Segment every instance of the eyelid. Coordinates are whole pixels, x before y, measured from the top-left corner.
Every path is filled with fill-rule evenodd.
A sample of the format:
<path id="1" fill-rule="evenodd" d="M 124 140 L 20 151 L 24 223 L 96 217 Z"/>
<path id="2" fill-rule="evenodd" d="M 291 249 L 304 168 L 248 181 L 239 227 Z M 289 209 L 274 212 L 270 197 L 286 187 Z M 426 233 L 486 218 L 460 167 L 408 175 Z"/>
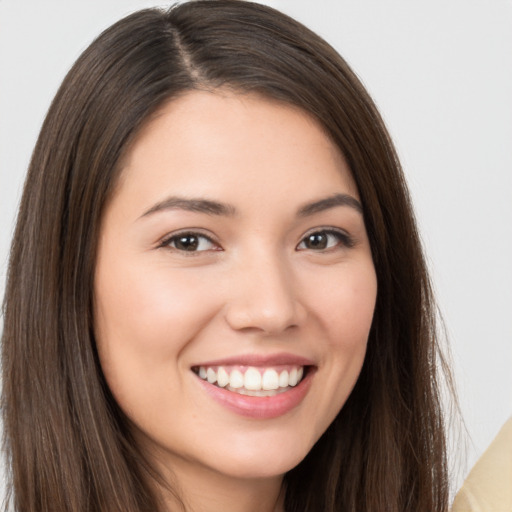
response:
<path id="1" fill-rule="evenodd" d="M 171 241 L 180 237 L 181 236 L 189 235 L 208 240 L 211 244 L 217 247 L 211 250 L 215 251 L 222 250 L 222 248 L 217 240 L 210 234 L 205 233 L 201 228 L 185 228 L 166 234 L 158 243 L 156 247 L 170 250 L 188 256 L 194 256 L 205 252 L 209 252 L 209 250 L 195 251 L 183 251 L 170 246 Z"/>
<path id="2" fill-rule="evenodd" d="M 319 233 L 329 234 L 338 236 L 340 241 L 340 245 L 347 248 L 352 248 L 355 244 L 355 240 L 346 230 L 339 228 L 331 226 L 320 226 L 309 230 L 303 235 L 299 243 L 296 248 L 296 250 L 308 250 L 307 248 L 299 249 L 299 246 L 304 242 L 307 237 L 314 234 Z M 332 247 L 326 249 L 315 251 L 317 252 L 328 251 L 337 247 Z"/>

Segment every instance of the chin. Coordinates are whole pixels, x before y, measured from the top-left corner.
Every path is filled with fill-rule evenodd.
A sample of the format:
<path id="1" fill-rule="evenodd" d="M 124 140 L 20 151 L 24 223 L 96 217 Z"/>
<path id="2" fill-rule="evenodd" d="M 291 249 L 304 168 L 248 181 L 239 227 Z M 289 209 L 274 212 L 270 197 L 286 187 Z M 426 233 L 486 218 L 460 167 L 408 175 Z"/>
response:
<path id="1" fill-rule="evenodd" d="M 311 449 L 314 443 L 305 441 L 297 436 L 292 435 L 288 432 L 280 436 L 271 436 L 268 432 L 263 435 L 256 435 L 243 439 L 230 438 L 228 450 L 221 450 L 212 456 L 218 471 L 236 478 L 254 479 L 278 477 L 283 475 L 295 467 L 304 459 Z"/>

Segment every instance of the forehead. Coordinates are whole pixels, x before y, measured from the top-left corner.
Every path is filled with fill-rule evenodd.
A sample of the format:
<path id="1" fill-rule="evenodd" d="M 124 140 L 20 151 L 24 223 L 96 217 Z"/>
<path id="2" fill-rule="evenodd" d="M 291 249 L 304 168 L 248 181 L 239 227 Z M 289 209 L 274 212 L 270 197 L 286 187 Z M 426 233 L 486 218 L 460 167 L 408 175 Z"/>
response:
<path id="1" fill-rule="evenodd" d="M 358 198 L 358 193 L 349 169 L 340 151 L 315 118 L 298 108 L 253 94 L 238 94 L 222 91 L 209 92 L 193 91 L 167 103 L 148 121 L 135 140 L 126 156 L 121 174 L 120 190 L 136 190 L 139 196 L 150 195 L 150 189 L 160 188 L 171 193 L 177 188 L 181 194 L 223 195 L 227 201 L 246 192 L 253 198 L 263 189 L 263 198 L 270 200 L 276 190 L 278 199 L 285 200 L 287 192 L 302 191 L 304 196 L 330 194 L 335 187 Z"/>

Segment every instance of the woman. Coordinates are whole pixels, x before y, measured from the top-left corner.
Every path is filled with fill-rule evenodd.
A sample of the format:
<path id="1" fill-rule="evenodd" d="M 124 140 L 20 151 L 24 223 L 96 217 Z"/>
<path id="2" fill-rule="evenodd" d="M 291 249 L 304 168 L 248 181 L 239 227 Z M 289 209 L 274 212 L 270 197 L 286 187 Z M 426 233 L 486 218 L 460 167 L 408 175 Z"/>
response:
<path id="1" fill-rule="evenodd" d="M 444 435 L 436 376 L 437 344 L 433 300 L 407 191 L 393 147 L 373 103 L 345 62 L 321 39 L 296 22 L 265 6 L 235 1 L 200 1 L 182 4 L 166 12 L 147 10 L 131 15 L 104 32 L 79 58 L 58 92 L 44 124 L 30 166 L 13 243 L 5 303 L 5 326 L 3 335 L 4 419 L 12 476 L 12 503 L 22 511 L 263 510 L 446 511 L 448 498 Z"/>

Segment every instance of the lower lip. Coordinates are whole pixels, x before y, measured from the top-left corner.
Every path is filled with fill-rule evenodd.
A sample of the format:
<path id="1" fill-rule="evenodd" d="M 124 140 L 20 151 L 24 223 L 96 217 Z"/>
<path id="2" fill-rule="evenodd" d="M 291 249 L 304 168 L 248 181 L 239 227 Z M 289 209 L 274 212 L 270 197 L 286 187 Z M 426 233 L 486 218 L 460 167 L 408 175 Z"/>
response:
<path id="1" fill-rule="evenodd" d="M 313 369 L 309 368 L 308 372 L 298 385 L 285 392 L 282 392 L 273 396 L 261 397 L 242 395 L 211 384 L 204 380 L 197 377 L 204 390 L 216 401 L 220 404 L 239 415 L 257 419 L 270 419 L 279 417 L 287 413 L 299 405 L 306 395 L 310 387 L 314 373 Z"/>

